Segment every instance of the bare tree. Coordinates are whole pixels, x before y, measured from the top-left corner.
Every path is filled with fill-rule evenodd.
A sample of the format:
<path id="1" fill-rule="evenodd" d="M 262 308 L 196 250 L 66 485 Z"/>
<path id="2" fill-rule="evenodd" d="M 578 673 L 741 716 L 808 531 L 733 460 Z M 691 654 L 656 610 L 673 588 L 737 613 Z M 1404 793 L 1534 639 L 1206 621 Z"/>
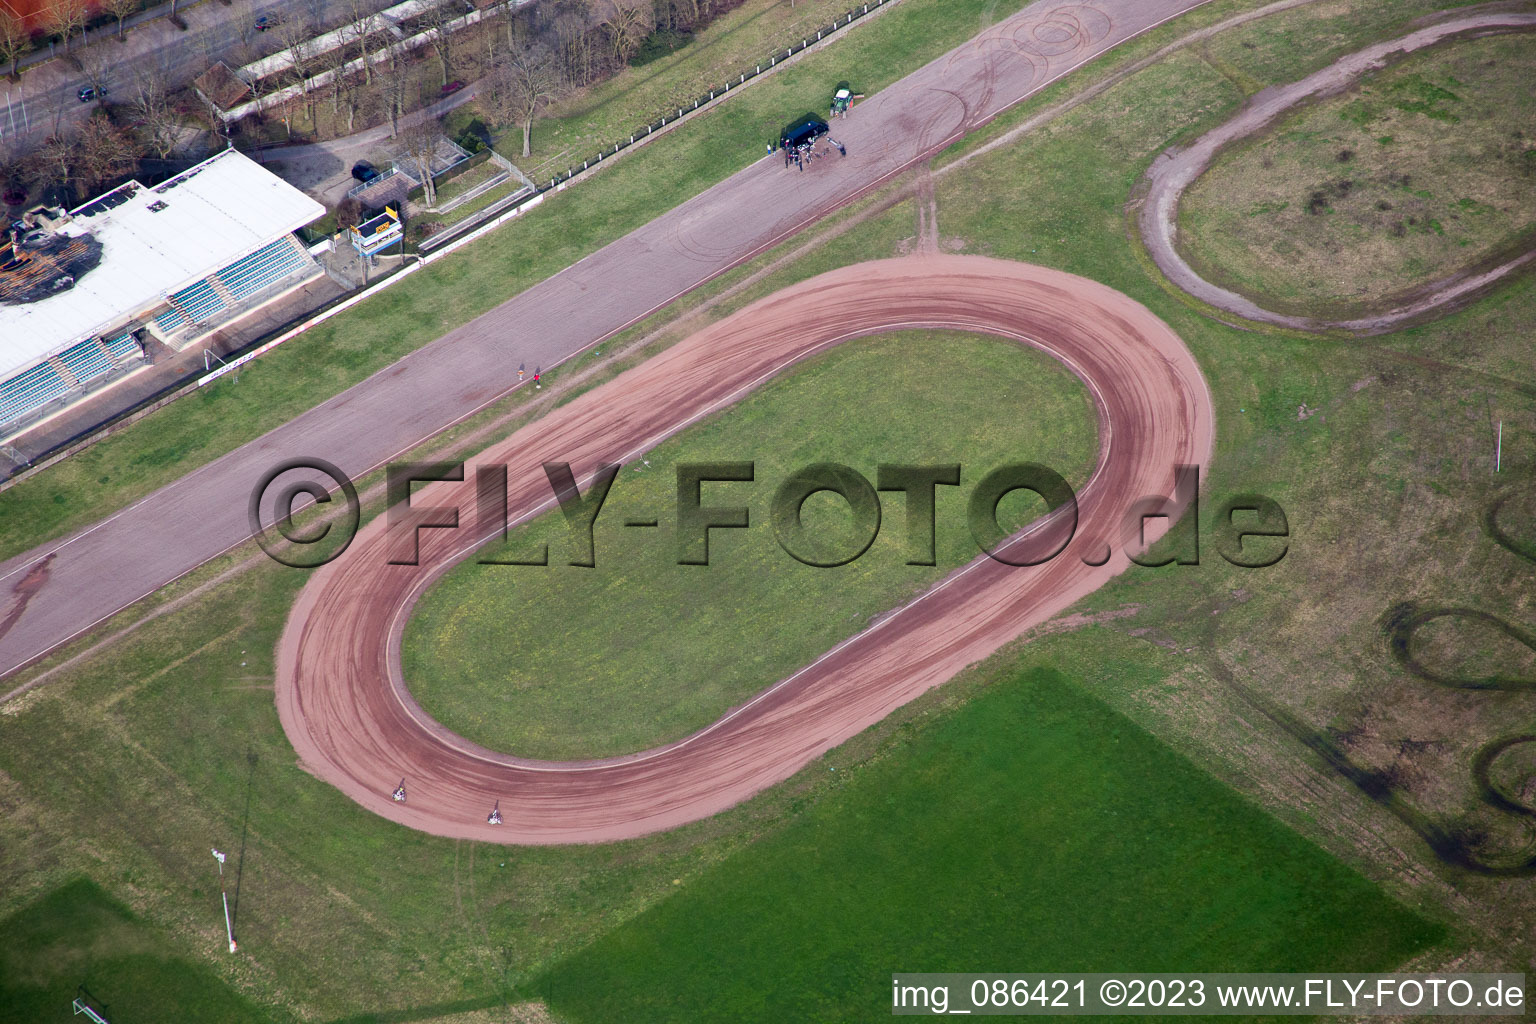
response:
<path id="1" fill-rule="evenodd" d="M 70 51 L 71 42 L 75 33 L 83 30 L 88 17 L 88 10 L 86 0 L 52 0 L 51 4 L 44 12 L 44 23 L 46 27 L 62 35 L 66 54 Z"/>
<path id="2" fill-rule="evenodd" d="M 331 102 L 333 119 L 339 114 L 341 95 L 345 84 L 344 80 L 354 77 L 343 72 L 350 59 L 348 52 L 344 46 L 338 46 L 322 54 L 320 59 L 325 72 L 330 75 Z"/>
<path id="3" fill-rule="evenodd" d="M 443 85 L 447 86 L 451 77 L 454 55 L 454 35 L 452 23 L 457 20 L 456 5 L 451 2 L 443 2 L 424 12 L 423 17 L 429 41 L 439 61 Z"/>
<path id="4" fill-rule="evenodd" d="M 356 75 L 349 75 L 343 85 L 343 99 L 347 121 L 347 133 L 351 134 L 355 129 L 356 116 L 362 111 L 367 119 L 377 110 L 380 98 L 375 91 L 366 89 Z"/>
<path id="5" fill-rule="evenodd" d="M 33 187 L 43 191 L 51 191 L 61 199 L 66 195 L 73 177 L 76 157 L 75 139 L 72 132 L 58 132 L 48 137 L 40 148 L 33 153 L 25 168 L 26 177 Z"/>
<path id="6" fill-rule="evenodd" d="M 388 116 L 391 127 L 391 137 L 397 137 L 400 132 L 400 120 L 405 111 L 409 82 L 406 72 L 409 56 L 408 51 L 400 40 L 391 40 L 388 45 L 389 71 L 384 87 Z"/>
<path id="7" fill-rule="evenodd" d="M 125 18 L 140 8 L 140 0 L 100 0 L 100 8 L 117 19 L 118 26 L 117 37 L 120 41 L 124 39 Z"/>
<path id="8" fill-rule="evenodd" d="M 584 3 L 564 5 L 554 16 L 553 26 L 565 65 L 567 78 L 582 87 L 590 84 L 592 73 L 592 35 Z"/>
<path id="9" fill-rule="evenodd" d="M 257 35 L 255 7 L 254 0 L 235 0 L 233 5 L 235 9 L 234 24 L 240 44 L 240 53 L 243 59 L 250 56 Z"/>
<path id="10" fill-rule="evenodd" d="M 113 82 L 113 73 L 118 65 L 113 55 L 106 54 L 98 47 L 90 46 L 84 48 L 77 54 L 76 58 L 87 85 L 95 90 L 98 96 L 105 96 Z"/>
<path id="11" fill-rule="evenodd" d="M 182 127 L 180 118 L 169 98 L 168 87 L 169 73 L 163 62 L 145 61 L 134 65 L 132 80 L 132 104 L 136 120 L 140 123 L 146 145 L 162 160 L 167 158 L 177 144 Z"/>
<path id="12" fill-rule="evenodd" d="M 488 83 L 488 90 L 496 96 L 493 104 L 506 123 L 516 122 L 521 128 L 523 135 L 522 157 L 531 155 L 531 133 L 534 120 L 542 105 L 558 94 L 564 83 L 555 55 L 545 43 L 535 41 L 527 44 L 503 58 Z"/>
<path id="13" fill-rule="evenodd" d="M 7 7 L 0 6 L 0 62 L 10 65 L 10 75 L 13 79 L 17 76 L 19 59 L 30 48 L 30 38 L 23 20 Z"/>
<path id="14" fill-rule="evenodd" d="M 405 127 L 400 133 L 404 152 L 415 168 L 423 188 L 425 204 L 429 209 L 436 209 L 436 190 L 432 175 L 432 160 L 442 133 L 440 123 L 434 119 L 421 119 Z"/>
<path id="15" fill-rule="evenodd" d="M 376 30 L 379 20 L 374 14 L 372 0 L 347 0 L 347 10 L 349 18 L 348 38 L 356 44 L 359 57 L 363 58 L 364 64 L 363 70 L 365 84 L 371 85 L 373 80 L 372 65 L 368 59 L 367 39 Z"/>
<path id="16" fill-rule="evenodd" d="M 285 17 L 278 21 L 277 29 L 290 65 L 284 77 L 293 85 L 298 85 L 311 126 L 315 120 L 314 100 L 310 86 L 308 66 L 310 46 L 314 33 L 310 24 L 302 19 Z M 291 136 L 291 113 L 286 123 Z"/>
<path id="17" fill-rule="evenodd" d="M 632 56 L 651 28 L 654 9 L 649 0 L 603 0 L 597 10 L 600 22 L 608 32 L 615 58 L 622 64 Z"/>
<path id="18" fill-rule="evenodd" d="M 514 49 L 519 45 L 525 29 L 525 22 L 518 15 L 518 6 L 511 0 L 504 0 L 497 6 L 506 32 L 508 49 Z M 494 37 L 493 31 L 490 35 Z"/>
<path id="19" fill-rule="evenodd" d="M 132 168 L 134 163 L 133 149 L 124 131 L 114 126 L 105 115 L 92 116 L 81 127 L 77 138 L 74 174 L 83 196 L 97 195 L 109 183 Z"/>
<path id="20" fill-rule="evenodd" d="M 12 194 L 17 191 L 24 191 L 23 184 L 25 173 L 26 160 L 19 139 L 12 137 L 0 137 L 0 202 L 7 202 L 16 197 Z"/>

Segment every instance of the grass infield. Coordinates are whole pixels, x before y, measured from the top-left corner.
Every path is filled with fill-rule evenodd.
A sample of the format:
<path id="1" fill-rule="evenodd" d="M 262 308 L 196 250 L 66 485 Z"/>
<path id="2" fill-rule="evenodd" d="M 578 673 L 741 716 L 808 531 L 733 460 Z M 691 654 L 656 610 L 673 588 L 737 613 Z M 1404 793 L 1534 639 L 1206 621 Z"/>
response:
<path id="1" fill-rule="evenodd" d="M 1465 268 L 1502 261 L 1536 243 L 1536 139 L 1530 136 L 1536 100 L 1518 69 L 1527 67 L 1536 35 L 1517 33 L 1444 43 L 1359 79 L 1347 93 L 1303 106 L 1277 124 L 1226 151 L 1192 187 L 1181 202 L 1179 241 L 1186 256 L 1207 278 L 1240 291 L 1275 310 L 1306 315 L 1346 316 L 1362 314 Z"/>
<path id="2" fill-rule="evenodd" d="M 1081 383 L 1050 357 L 1001 339 L 937 332 L 911 332 L 851 342 L 796 368 L 719 416 L 665 443 L 621 470 L 596 521 L 596 568 L 571 568 L 567 527 L 559 512 L 542 517 L 484 556 L 506 561 L 549 543 L 549 567 L 460 564 L 424 596 L 406 630 L 403 665 L 414 696 L 443 725 L 493 749 L 546 759 L 578 759 L 634 752 L 682 738 L 806 663 L 978 554 L 965 522 L 966 496 L 984 474 L 1011 461 L 1042 462 L 1078 486 L 1087 478 L 1097 446 L 1091 401 Z M 775 541 L 768 513 L 774 490 L 798 468 L 828 460 L 852 466 L 874 485 L 878 463 L 962 464 L 961 486 L 937 489 L 937 567 L 908 566 L 904 507 L 899 495 L 885 494 L 879 534 L 870 550 L 848 565 L 820 569 L 795 562 Z M 747 504 L 752 528 L 712 532 L 709 567 L 676 565 L 673 537 L 677 463 L 706 461 L 755 461 L 755 483 L 706 485 L 705 504 Z M 847 503 L 825 492 L 805 502 L 802 521 L 834 551 L 856 550 Z M 1004 518 L 1027 520 L 1033 496 L 1019 491 L 1005 499 Z M 638 534 L 622 524 L 661 515 L 661 529 Z"/>

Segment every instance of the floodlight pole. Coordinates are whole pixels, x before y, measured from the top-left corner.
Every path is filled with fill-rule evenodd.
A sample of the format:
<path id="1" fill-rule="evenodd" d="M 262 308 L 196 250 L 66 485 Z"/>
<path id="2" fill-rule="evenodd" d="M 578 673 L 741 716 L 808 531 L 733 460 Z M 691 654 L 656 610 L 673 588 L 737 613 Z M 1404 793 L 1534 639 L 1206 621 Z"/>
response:
<path id="1" fill-rule="evenodd" d="M 1499 421 L 1498 425 L 1496 445 L 1496 461 L 1495 472 L 1500 472 L 1501 462 L 1502 436 L 1502 421 Z"/>
<path id="2" fill-rule="evenodd" d="M 227 891 L 224 887 L 222 869 L 225 858 L 225 855 L 215 848 L 212 852 L 219 865 L 219 874 L 221 882 L 221 896 L 226 924 L 226 930 L 229 946 L 229 950 L 233 955 L 237 950 L 237 945 L 232 932 L 232 922 L 229 909 Z"/>
<path id="3" fill-rule="evenodd" d="M 234 954 L 237 950 L 237 944 L 233 938 L 232 929 L 232 925 L 229 912 L 227 893 L 221 890 L 221 895 L 223 899 L 224 914 L 226 921 L 226 928 L 230 952 Z"/>

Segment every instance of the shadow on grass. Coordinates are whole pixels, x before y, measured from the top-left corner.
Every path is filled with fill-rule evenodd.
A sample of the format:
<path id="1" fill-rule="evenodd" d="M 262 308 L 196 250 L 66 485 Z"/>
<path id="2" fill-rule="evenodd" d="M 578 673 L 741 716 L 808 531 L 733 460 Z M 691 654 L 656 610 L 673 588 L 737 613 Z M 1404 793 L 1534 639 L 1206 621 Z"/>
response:
<path id="1" fill-rule="evenodd" d="M 336 1019 L 326 1024 L 393 1024 L 437 1018 L 453 1014 L 506 1006 L 508 1002 L 499 996 L 489 996 L 427 1005 L 398 1010 L 364 1013 Z"/>
<path id="2" fill-rule="evenodd" d="M 270 1021 L 264 1009 L 250 1002 L 202 965 L 181 957 L 161 930 L 144 922 L 90 879 L 81 875 L 39 898 L 0 922 L 0 1023 L 32 1024 L 69 1017 L 73 1000 L 86 989 L 94 1007 L 109 1007 L 112 1024 L 144 1024 L 161 1021 Z"/>

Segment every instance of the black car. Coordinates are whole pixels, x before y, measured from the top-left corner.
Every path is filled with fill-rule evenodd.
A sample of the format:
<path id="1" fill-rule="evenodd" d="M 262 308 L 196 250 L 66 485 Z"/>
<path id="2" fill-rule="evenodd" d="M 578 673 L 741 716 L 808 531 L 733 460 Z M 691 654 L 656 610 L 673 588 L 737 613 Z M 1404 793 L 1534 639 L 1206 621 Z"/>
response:
<path id="1" fill-rule="evenodd" d="M 83 103 L 87 103 L 107 95 L 107 91 L 105 87 L 85 86 L 80 89 L 77 94 L 79 101 Z"/>
<path id="2" fill-rule="evenodd" d="M 804 145 L 812 145 L 819 139 L 828 134 L 829 128 L 826 122 L 812 114 L 808 114 L 786 126 L 781 134 L 780 145 L 788 150 Z"/>
<path id="3" fill-rule="evenodd" d="M 364 183 L 371 181 L 380 176 L 379 173 L 375 167 L 370 163 L 366 161 L 360 161 L 354 165 L 351 171 L 352 176 L 358 181 Z"/>
<path id="4" fill-rule="evenodd" d="M 273 19 L 267 15 L 262 15 L 255 20 L 254 25 L 255 30 L 259 32 L 265 32 L 273 27 Z"/>

